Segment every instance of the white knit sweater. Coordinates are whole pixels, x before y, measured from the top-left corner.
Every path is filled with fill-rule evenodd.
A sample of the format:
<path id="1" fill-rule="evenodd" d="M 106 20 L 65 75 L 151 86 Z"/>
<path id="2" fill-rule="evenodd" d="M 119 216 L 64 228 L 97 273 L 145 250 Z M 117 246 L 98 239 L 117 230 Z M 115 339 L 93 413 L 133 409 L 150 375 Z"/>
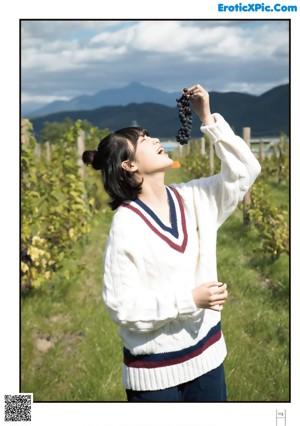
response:
<path id="1" fill-rule="evenodd" d="M 119 325 L 119 333 L 124 345 L 124 358 L 122 380 L 124 388 L 138 390 L 153 390 L 162 389 L 192 380 L 219 366 L 226 356 L 226 348 L 220 324 L 221 313 L 207 309 L 197 309 L 192 296 L 192 289 L 199 284 L 217 280 L 216 255 L 216 241 L 218 228 L 234 210 L 256 178 L 260 171 L 260 165 L 244 141 L 234 134 L 227 122 L 218 114 L 213 114 L 216 120 L 214 124 L 200 127 L 202 131 L 209 136 L 222 163 L 220 173 L 210 177 L 194 180 L 167 188 L 172 217 L 172 227 L 165 226 L 148 207 L 139 200 L 128 202 L 119 207 L 113 219 L 104 258 L 104 273 L 103 298 L 111 317 Z M 226 277 L 221 277 L 221 281 L 226 281 Z"/>

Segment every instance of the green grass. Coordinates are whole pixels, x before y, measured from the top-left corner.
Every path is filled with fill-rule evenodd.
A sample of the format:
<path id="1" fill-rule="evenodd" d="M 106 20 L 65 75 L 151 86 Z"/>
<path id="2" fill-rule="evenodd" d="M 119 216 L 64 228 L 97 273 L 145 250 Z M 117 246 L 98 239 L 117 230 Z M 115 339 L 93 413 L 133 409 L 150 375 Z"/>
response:
<path id="1" fill-rule="evenodd" d="M 120 384 L 122 358 L 121 345 L 116 328 L 109 318 L 101 299 L 102 257 L 111 217 L 109 212 L 99 216 L 87 241 L 76 246 L 71 260 L 64 264 L 62 271 L 58 272 L 52 287 L 46 286 L 41 288 L 22 300 L 22 321 L 21 358 L 22 372 L 21 376 L 22 392 L 34 392 L 34 401 L 51 401 L 55 400 L 64 401 L 119 401 L 124 400 L 124 392 Z M 70 274 L 70 280 L 64 279 L 64 273 L 67 269 Z"/>
<path id="2" fill-rule="evenodd" d="M 107 211 L 98 214 L 89 237 L 75 246 L 71 257 L 57 273 L 52 285 L 45 285 L 22 299 L 21 356 L 21 392 L 34 393 L 34 401 L 125 401 L 125 394 L 121 384 L 122 347 L 115 324 L 110 320 L 101 299 L 102 257 L 111 219 L 111 213 Z M 244 228 L 240 208 L 221 227 L 218 237 L 218 263 L 219 279 L 228 283 L 229 297 L 222 314 L 223 330 L 227 344 L 228 354 L 225 364 L 229 401 L 289 401 L 289 357 L 288 256 L 282 255 L 272 264 L 260 248 L 259 235 L 250 229 Z M 167 183 L 183 180 L 182 169 L 169 169 L 166 178 Z M 280 204 L 286 203 L 287 197 L 286 190 L 276 186 L 271 196 Z M 279 298 L 272 285 L 280 282 L 284 290 Z"/>
<path id="3" fill-rule="evenodd" d="M 219 231 L 218 246 L 218 272 L 220 281 L 225 281 L 228 285 L 229 296 L 222 315 L 222 326 L 227 344 L 228 354 L 225 363 L 229 399 L 236 401 L 289 401 L 289 326 L 288 291 L 286 290 L 284 299 L 275 296 L 273 290 L 274 281 L 284 278 L 287 290 L 288 286 L 288 259 L 286 255 L 282 255 L 273 265 L 275 269 L 269 274 L 257 266 L 259 259 L 253 259 L 259 238 L 254 239 L 250 232 L 245 232 L 242 222 L 241 213 L 237 211 L 223 226 Z"/>

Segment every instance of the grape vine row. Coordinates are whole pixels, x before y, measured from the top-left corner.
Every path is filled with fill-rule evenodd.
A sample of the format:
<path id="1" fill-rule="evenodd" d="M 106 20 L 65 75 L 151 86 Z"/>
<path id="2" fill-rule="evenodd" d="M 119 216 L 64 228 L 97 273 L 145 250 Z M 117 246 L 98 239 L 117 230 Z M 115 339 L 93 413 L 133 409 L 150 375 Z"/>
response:
<path id="1" fill-rule="evenodd" d="M 39 287 L 45 281 L 51 282 L 52 276 L 61 265 L 62 260 L 68 255 L 76 241 L 89 233 L 92 214 L 96 207 L 95 196 L 90 192 L 92 183 L 87 188 L 79 169 L 77 147 L 78 134 L 81 129 L 81 121 L 79 120 L 67 131 L 58 143 L 51 145 L 51 161 L 42 155 L 40 157 L 36 155 L 38 144 L 32 133 L 32 124 L 27 120 L 22 120 L 21 137 L 21 287 L 22 293 L 27 293 L 30 289 Z M 99 131 L 91 129 L 89 138 L 94 140 L 90 143 L 95 146 L 99 136 Z M 64 271 L 67 279 L 68 272 Z M 96 194 L 97 189 L 93 188 Z"/>

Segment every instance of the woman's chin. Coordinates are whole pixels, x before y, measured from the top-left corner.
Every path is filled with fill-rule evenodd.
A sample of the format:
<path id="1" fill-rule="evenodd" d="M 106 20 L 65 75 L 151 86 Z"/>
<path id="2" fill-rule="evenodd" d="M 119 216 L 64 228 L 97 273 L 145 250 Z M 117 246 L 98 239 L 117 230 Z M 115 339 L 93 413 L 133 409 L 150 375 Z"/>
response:
<path id="1" fill-rule="evenodd" d="M 167 168 L 173 167 L 172 166 L 174 162 L 173 159 L 169 158 L 168 157 L 169 162 L 167 166 Z"/>

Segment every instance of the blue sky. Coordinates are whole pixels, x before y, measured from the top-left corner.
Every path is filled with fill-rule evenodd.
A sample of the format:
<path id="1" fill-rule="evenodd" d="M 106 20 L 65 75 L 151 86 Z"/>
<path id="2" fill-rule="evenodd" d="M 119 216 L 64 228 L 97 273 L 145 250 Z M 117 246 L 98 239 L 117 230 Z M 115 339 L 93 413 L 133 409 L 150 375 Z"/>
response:
<path id="1" fill-rule="evenodd" d="M 21 25 L 22 71 L 22 102 L 34 103 L 38 106 L 56 100 L 66 100 L 82 94 L 93 94 L 103 89 L 110 88 L 123 87 L 134 81 L 170 92 L 180 91 L 184 87 L 199 82 L 208 90 L 223 91 L 240 91 L 255 94 L 260 94 L 275 86 L 289 82 L 289 25 L 287 20 L 181 20 L 138 20 L 134 21 L 84 20 L 44 20 L 27 21 L 23 20 Z"/>

